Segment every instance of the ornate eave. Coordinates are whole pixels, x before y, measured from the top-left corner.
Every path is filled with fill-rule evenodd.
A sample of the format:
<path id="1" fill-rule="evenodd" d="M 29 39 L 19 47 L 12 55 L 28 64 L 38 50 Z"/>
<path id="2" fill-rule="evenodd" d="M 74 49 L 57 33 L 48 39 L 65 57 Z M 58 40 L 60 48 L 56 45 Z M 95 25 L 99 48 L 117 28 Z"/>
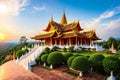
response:
<path id="1" fill-rule="evenodd" d="M 86 37 L 91 39 L 94 40 L 100 40 L 100 38 L 96 35 L 95 30 L 92 29 L 92 30 L 81 32 L 82 34 L 86 36 Z"/>

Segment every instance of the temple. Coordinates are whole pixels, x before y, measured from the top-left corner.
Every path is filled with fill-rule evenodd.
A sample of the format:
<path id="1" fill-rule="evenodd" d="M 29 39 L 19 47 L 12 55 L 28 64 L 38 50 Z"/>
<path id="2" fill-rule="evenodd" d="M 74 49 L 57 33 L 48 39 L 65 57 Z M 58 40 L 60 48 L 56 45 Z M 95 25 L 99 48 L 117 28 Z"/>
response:
<path id="1" fill-rule="evenodd" d="M 67 22 L 67 19 L 65 14 L 64 12 L 61 20 L 60 23 L 56 22 L 52 19 L 50 20 L 47 26 L 42 33 L 37 35 L 33 37 L 32 38 L 32 39 L 44 41 L 46 45 L 81 45 L 79 44 L 84 45 L 88 45 L 92 44 L 92 41 L 100 40 L 100 38 L 96 35 L 95 30 L 83 31 L 83 30 L 80 25 L 79 21 L 75 21 L 70 23 Z"/>

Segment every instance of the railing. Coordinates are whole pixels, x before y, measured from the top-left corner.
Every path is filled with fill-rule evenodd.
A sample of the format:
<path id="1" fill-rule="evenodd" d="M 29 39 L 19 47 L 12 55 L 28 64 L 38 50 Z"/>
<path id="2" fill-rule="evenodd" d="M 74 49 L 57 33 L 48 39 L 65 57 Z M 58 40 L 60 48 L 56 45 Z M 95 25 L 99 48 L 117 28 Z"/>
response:
<path id="1" fill-rule="evenodd" d="M 24 54 L 21 58 L 20 56 L 20 59 L 17 58 L 16 62 L 25 68 L 25 69 L 30 70 L 31 70 L 31 67 L 29 66 L 36 64 L 35 60 L 43 51 L 45 47 L 46 46 L 35 46 L 32 50 L 25 55 Z"/>
<path id="2" fill-rule="evenodd" d="M 42 45 L 42 46 L 35 45 L 33 49 L 31 49 L 31 51 L 26 54 L 21 56 L 20 59 L 17 58 L 16 61 L 19 64 L 26 68 L 27 70 L 31 70 L 31 67 L 29 66 L 36 64 L 35 60 L 39 55 L 41 55 L 42 52 L 42 53 L 45 47 L 49 47 L 49 48 L 52 48 L 53 46 L 57 46 L 61 48 L 65 47 L 68 48 L 70 45 L 52 45 L 50 46 L 50 45 L 44 45 L 44 46 Z M 79 47 L 85 47 L 85 48 L 89 48 L 92 47 L 92 46 L 89 45 L 73 45 L 75 47 L 75 49 L 79 48 Z M 71 46 L 72 46 L 72 45 Z M 93 47 L 94 47 L 94 46 Z"/>

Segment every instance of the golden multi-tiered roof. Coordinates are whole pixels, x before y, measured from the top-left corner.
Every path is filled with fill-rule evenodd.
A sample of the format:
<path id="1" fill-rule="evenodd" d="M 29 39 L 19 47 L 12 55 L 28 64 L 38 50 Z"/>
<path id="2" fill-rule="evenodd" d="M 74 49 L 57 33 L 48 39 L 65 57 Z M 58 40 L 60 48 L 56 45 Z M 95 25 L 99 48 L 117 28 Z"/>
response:
<path id="1" fill-rule="evenodd" d="M 51 38 L 55 39 L 56 37 L 56 39 L 60 38 L 63 39 L 67 38 L 71 38 L 75 37 L 85 39 L 90 39 L 94 41 L 95 40 L 99 40 L 99 39 L 96 34 L 95 31 L 96 30 L 83 31 L 83 30 L 80 25 L 79 21 L 75 21 L 70 23 L 67 23 L 67 19 L 65 13 L 64 13 L 60 22 L 60 23 L 55 22 L 53 19 L 50 20 L 47 26 L 44 30 L 44 33 L 37 35 L 34 37 L 32 37 L 32 39 L 39 40 L 44 40 L 46 38 Z"/>
<path id="2" fill-rule="evenodd" d="M 67 24 L 67 20 L 64 12 L 62 19 L 60 23 L 58 23 L 52 20 L 50 21 L 49 22 L 45 30 L 43 30 L 47 33 L 36 35 L 38 36 L 32 37 L 35 39 L 45 38 L 50 37 L 54 37 L 56 38 L 60 37 L 64 38 L 78 36 L 79 37 L 86 38 L 90 38 L 95 40 L 99 39 L 96 34 L 95 31 L 95 30 L 84 31 L 84 33 L 82 30 L 83 30 L 80 25 L 78 20 L 76 23 L 75 21 L 71 23 Z M 83 32 L 79 32 L 81 31 L 82 31 Z"/>

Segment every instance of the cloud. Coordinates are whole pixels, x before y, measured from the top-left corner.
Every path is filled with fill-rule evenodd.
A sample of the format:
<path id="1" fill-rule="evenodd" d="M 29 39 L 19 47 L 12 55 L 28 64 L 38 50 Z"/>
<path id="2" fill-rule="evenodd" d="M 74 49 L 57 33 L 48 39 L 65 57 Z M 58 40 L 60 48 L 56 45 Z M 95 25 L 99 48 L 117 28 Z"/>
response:
<path id="1" fill-rule="evenodd" d="M 105 39 L 107 39 L 112 36 L 112 37 L 119 38 L 120 38 L 120 18 L 118 18 L 118 19 L 110 21 L 110 22 L 103 24 L 99 25 L 104 29 L 102 29 L 97 32 L 99 32 L 99 36 L 100 35 Z"/>
<path id="2" fill-rule="evenodd" d="M 85 27 L 88 28 L 89 27 L 90 28 L 91 27 L 96 29 L 97 31 L 97 33 L 101 38 L 106 39 L 112 36 L 115 37 L 120 37 L 119 33 L 120 35 L 120 17 L 114 18 L 116 15 L 120 15 L 120 6 L 119 6 L 117 7 L 116 7 L 110 10 L 108 10 L 101 14 L 99 17 L 95 18 L 88 23 L 85 24 Z M 110 20 L 107 20 L 108 19 Z"/>
<path id="3" fill-rule="evenodd" d="M 87 26 L 89 26 L 95 28 L 100 24 L 101 24 L 102 21 L 106 19 L 110 18 L 116 15 L 116 14 L 120 14 L 120 6 L 119 6 L 117 7 L 116 7 L 110 10 L 108 10 L 103 13 L 98 17 L 93 19 L 90 23 L 84 24 Z"/>
<path id="4" fill-rule="evenodd" d="M 0 0 L 0 5 L 3 5 L 7 7 L 8 12 L 7 13 L 8 15 L 17 16 L 19 15 L 21 11 L 25 10 L 25 8 L 28 4 L 29 1 L 27 0 Z"/>
<path id="5" fill-rule="evenodd" d="M 38 7 L 34 6 L 33 9 L 35 9 L 37 11 L 42 11 L 46 10 L 46 7 L 44 6 Z"/>

